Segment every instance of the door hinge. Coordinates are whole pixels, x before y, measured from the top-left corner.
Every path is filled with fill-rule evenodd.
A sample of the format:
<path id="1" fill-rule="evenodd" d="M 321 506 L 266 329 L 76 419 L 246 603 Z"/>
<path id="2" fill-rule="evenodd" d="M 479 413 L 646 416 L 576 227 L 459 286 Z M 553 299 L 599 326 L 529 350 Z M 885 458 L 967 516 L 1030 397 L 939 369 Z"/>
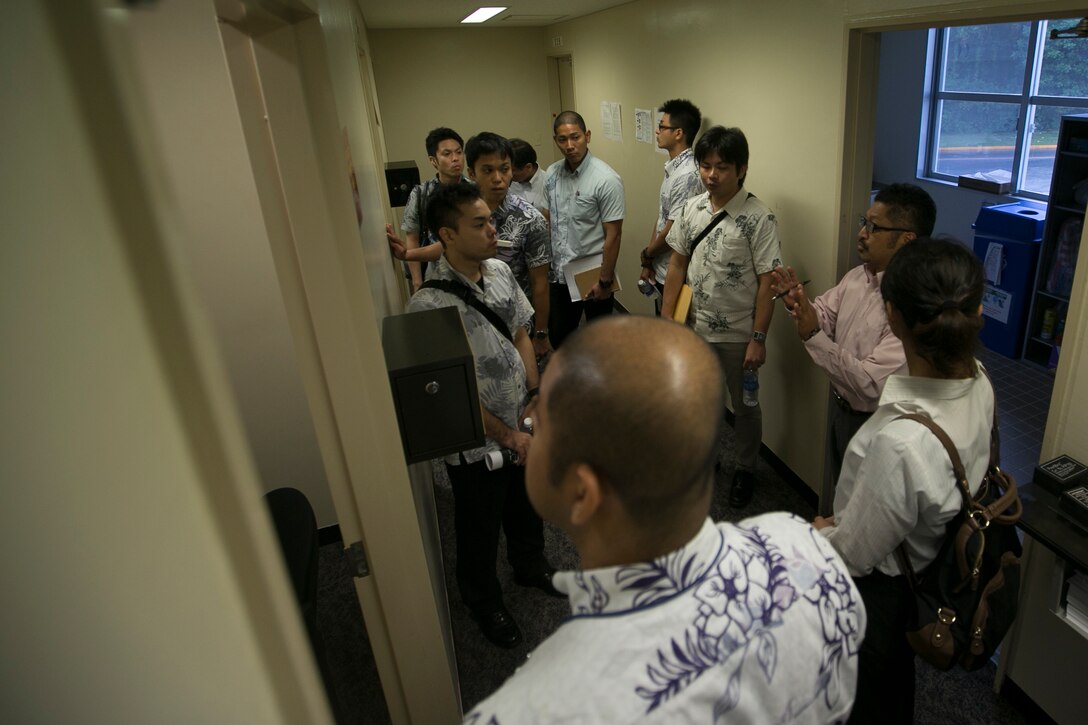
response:
<path id="1" fill-rule="evenodd" d="M 361 541 L 357 541 L 349 545 L 344 551 L 353 577 L 358 578 L 363 578 L 370 575 L 369 567 L 365 550 Z"/>

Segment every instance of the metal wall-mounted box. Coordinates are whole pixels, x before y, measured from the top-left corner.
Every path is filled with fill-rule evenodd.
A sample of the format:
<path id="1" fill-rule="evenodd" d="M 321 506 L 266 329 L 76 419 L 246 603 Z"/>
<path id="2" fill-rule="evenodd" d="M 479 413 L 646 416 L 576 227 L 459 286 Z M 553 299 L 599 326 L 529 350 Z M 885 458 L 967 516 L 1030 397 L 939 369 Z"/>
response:
<path id="1" fill-rule="evenodd" d="M 420 183 L 420 174 L 415 161 L 401 161 L 399 162 L 389 162 L 385 164 L 385 173 L 391 208 L 406 207 L 411 190 Z"/>
<path id="2" fill-rule="evenodd" d="M 399 427 L 407 461 L 413 463 L 485 445 L 484 430 L 473 355 L 459 311 L 455 306 L 386 317 L 383 323 L 383 346 Z"/>

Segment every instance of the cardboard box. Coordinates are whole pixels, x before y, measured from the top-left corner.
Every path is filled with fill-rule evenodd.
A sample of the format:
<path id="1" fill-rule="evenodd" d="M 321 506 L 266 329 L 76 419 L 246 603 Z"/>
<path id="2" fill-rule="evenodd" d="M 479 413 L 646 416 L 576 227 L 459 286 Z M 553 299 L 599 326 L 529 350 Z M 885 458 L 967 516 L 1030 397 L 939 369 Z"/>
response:
<path id="1" fill-rule="evenodd" d="M 958 176 L 957 181 L 958 186 L 995 194 L 1008 194 L 1011 190 L 1011 182 L 997 182 L 973 178 L 965 176 Z"/>

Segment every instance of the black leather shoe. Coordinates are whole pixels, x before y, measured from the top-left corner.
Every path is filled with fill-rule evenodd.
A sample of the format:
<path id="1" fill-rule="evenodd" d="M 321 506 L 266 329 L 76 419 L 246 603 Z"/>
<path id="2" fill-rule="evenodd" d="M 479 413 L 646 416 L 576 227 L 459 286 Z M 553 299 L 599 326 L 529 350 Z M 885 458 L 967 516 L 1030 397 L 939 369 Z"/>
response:
<path id="1" fill-rule="evenodd" d="M 514 578 L 515 583 L 521 586 L 536 588 L 553 597 L 566 599 L 566 595 L 558 591 L 553 585 L 552 580 L 555 570 L 550 567 L 530 574 L 521 574 L 515 573 Z"/>
<path id="2" fill-rule="evenodd" d="M 754 489 L 754 477 L 751 472 L 744 470 L 737 470 L 734 475 L 733 480 L 732 487 L 729 494 L 728 503 L 731 508 L 744 508 L 751 500 Z"/>
<path id="3" fill-rule="evenodd" d="M 514 647 L 521 642 L 522 636 L 519 628 L 508 610 L 503 605 L 496 610 L 484 612 L 473 612 L 472 616 L 487 639 L 497 646 L 509 649 Z"/>

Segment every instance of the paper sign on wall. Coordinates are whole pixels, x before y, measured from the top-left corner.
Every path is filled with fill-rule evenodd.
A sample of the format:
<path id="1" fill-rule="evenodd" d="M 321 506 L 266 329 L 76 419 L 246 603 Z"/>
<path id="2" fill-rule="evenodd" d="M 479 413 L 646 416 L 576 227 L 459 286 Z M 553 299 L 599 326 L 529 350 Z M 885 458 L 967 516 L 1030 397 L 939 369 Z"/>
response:
<path id="1" fill-rule="evenodd" d="M 648 109 L 635 108 L 635 133 L 636 141 L 646 143 L 650 143 L 654 141 L 654 136 L 653 111 Z"/>
<path id="2" fill-rule="evenodd" d="M 605 138 L 616 141 L 622 141 L 622 130 L 621 107 L 618 102 L 601 101 L 601 128 Z"/>
<path id="3" fill-rule="evenodd" d="M 1012 301 L 1012 294 L 987 284 L 985 287 L 982 303 L 984 315 L 1003 323 L 1007 324 L 1008 320 L 1009 311 Z"/>

